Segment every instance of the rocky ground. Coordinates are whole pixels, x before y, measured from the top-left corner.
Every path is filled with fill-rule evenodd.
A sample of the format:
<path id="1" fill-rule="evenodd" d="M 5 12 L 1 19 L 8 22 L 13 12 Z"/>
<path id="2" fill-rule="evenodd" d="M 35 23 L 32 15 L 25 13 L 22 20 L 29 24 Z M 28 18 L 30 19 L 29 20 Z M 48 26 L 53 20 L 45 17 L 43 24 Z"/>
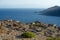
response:
<path id="1" fill-rule="evenodd" d="M 56 26 L 56 24 L 48 24 L 37 21 L 36 21 L 32 23 L 21 23 L 20 21 L 12 20 L 0 20 L 0 40 L 46 40 L 46 37 L 60 37 L 60 27 Z M 29 31 L 35 33 L 37 35 L 36 38 L 21 38 L 21 36 L 20 35 L 25 32 L 26 32 Z"/>

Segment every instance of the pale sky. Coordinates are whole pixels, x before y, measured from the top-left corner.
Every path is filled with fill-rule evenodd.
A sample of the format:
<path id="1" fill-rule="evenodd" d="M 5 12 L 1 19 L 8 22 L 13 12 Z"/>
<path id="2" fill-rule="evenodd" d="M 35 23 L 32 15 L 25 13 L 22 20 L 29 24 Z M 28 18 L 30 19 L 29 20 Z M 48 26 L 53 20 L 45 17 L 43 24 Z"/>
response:
<path id="1" fill-rule="evenodd" d="M 56 5 L 60 6 L 60 0 L 0 0 L 0 8 L 48 8 Z"/>

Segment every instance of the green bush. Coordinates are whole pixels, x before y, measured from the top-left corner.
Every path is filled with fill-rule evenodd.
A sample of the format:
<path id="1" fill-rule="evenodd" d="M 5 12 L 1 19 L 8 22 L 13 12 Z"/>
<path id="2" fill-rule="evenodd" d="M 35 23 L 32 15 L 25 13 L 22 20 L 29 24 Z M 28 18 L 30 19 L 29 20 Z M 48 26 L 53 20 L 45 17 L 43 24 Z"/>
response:
<path id="1" fill-rule="evenodd" d="M 31 32 L 26 32 L 21 35 L 23 38 L 35 38 L 36 36 L 37 35 Z"/>

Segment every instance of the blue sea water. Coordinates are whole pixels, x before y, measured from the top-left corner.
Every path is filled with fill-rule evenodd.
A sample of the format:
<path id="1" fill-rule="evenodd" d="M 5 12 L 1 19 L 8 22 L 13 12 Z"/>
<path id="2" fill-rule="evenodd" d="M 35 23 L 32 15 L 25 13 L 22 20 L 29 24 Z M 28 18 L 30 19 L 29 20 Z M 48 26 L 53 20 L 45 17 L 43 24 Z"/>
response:
<path id="1" fill-rule="evenodd" d="M 42 11 L 44 9 L 0 9 L 0 20 L 6 19 L 10 19 L 19 20 L 19 21 L 27 23 L 37 21 L 37 20 L 43 22 L 44 23 L 46 23 L 51 24 L 49 23 L 54 24 L 58 24 L 56 25 L 60 26 L 60 17 L 49 16 L 39 15 L 37 15 L 39 14 L 34 12 L 38 11 Z"/>

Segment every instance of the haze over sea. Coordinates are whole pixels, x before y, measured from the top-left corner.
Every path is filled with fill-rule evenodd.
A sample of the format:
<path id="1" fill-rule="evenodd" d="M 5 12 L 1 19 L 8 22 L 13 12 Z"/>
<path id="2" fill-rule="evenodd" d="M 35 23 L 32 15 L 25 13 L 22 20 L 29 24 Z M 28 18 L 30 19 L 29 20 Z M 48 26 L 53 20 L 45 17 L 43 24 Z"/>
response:
<path id="1" fill-rule="evenodd" d="M 49 23 L 54 24 L 58 24 L 56 25 L 60 26 L 60 17 L 49 16 L 39 15 L 37 15 L 39 14 L 34 12 L 38 11 L 42 11 L 44 9 L 0 9 L 0 20 L 6 19 L 10 19 L 19 20 L 19 21 L 27 23 L 37 21 L 37 20 L 43 22 L 44 23 L 46 23 L 51 24 Z"/>

